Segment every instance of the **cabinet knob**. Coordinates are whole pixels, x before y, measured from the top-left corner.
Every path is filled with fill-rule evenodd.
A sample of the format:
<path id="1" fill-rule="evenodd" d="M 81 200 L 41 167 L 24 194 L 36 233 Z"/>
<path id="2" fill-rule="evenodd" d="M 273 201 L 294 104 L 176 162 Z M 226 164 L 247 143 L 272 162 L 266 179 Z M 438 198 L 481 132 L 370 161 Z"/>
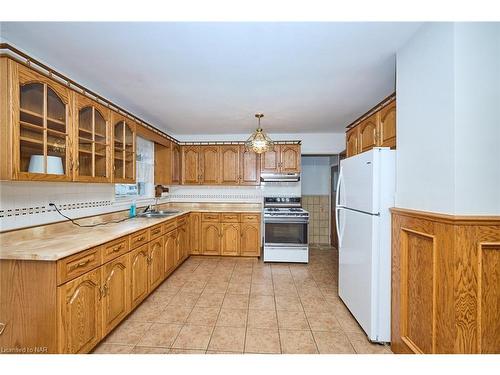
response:
<path id="1" fill-rule="evenodd" d="M 2 335 L 5 329 L 6 325 L 6 323 L 0 323 L 0 335 Z"/>

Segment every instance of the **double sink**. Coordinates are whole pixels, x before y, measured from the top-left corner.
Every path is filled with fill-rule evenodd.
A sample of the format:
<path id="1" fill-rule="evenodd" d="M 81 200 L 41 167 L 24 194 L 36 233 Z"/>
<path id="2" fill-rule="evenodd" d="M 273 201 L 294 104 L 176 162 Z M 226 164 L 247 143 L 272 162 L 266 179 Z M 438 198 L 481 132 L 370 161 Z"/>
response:
<path id="1" fill-rule="evenodd" d="M 147 211 L 139 214 L 136 216 L 140 217 L 151 218 L 159 218 L 172 216 L 179 213 L 181 211 L 177 210 L 158 210 L 160 211 L 150 210 L 152 211 Z"/>

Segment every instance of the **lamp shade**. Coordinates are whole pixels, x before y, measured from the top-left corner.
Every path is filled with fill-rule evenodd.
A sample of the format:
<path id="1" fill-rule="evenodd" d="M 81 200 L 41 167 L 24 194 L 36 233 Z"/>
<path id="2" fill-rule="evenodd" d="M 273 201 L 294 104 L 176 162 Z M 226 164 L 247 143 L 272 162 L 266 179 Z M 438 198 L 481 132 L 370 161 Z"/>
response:
<path id="1" fill-rule="evenodd" d="M 60 175 L 64 174 L 63 164 L 62 162 L 62 158 L 57 156 L 47 156 L 47 172 L 45 172 L 44 167 L 44 155 L 31 155 L 28 171 L 30 173 L 43 173 Z"/>

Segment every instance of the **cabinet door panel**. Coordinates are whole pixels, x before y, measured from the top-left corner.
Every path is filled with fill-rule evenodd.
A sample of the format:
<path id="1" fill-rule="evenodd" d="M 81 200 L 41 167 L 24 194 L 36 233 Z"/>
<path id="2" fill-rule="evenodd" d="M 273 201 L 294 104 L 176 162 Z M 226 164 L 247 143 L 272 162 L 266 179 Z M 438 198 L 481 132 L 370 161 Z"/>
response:
<path id="1" fill-rule="evenodd" d="M 58 287 L 59 313 L 59 342 L 60 348 L 59 352 L 64 353 L 85 353 L 92 349 L 100 340 L 102 331 L 101 326 L 102 322 L 101 301 L 101 269 L 99 268 Z"/>
<path id="2" fill-rule="evenodd" d="M 172 153 L 171 149 L 171 145 L 167 146 L 156 143 L 154 145 L 155 156 L 154 165 L 154 181 L 155 185 L 170 185 L 172 181 L 172 166 L 171 157 Z"/>
<path id="3" fill-rule="evenodd" d="M 182 168 L 183 166 L 182 180 L 183 178 L 183 184 L 199 184 L 201 175 L 200 162 L 200 152 L 199 147 L 193 146 L 185 146 L 182 153 L 183 157 Z"/>
<path id="4" fill-rule="evenodd" d="M 220 224 L 218 223 L 206 222 L 202 222 L 202 229 L 201 233 L 202 243 L 202 253 L 205 255 L 220 255 L 220 241 L 221 243 L 220 234 Z"/>
<path id="5" fill-rule="evenodd" d="M 261 155 L 261 173 L 275 173 L 279 172 L 280 158 L 281 154 L 280 145 L 275 145 L 274 150 L 268 151 L 262 154 Z"/>
<path id="6" fill-rule="evenodd" d="M 221 238 L 221 251 L 222 255 L 231 255 L 235 256 L 240 254 L 240 223 L 222 223 L 221 228 L 222 237 Z"/>
<path id="7" fill-rule="evenodd" d="M 241 223 L 241 231 L 240 254 L 243 256 L 260 256 L 260 224 L 256 223 Z"/>
<path id="8" fill-rule="evenodd" d="M 201 213 L 197 213 L 191 213 L 189 219 L 189 237 L 190 241 L 189 250 L 190 254 L 201 254 L 201 240 L 200 236 L 201 224 Z"/>
<path id="9" fill-rule="evenodd" d="M 234 185 L 239 184 L 240 180 L 240 173 L 239 169 L 240 163 L 239 159 L 240 155 L 239 156 L 240 146 L 220 146 L 220 167 L 221 184 Z"/>
<path id="10" fill-rule="evenodd" d="M 163 281 L 165 273 L 165 268 L 163 239 L 164 238 L 160 237 L 155 239 L 149 243 L 149 289 L 150 291 L 154 289 Z"/>
<path id="11" fill-rule="evenodd" d="M 359 131 L 358 127 L 354 127 L 353 129 L 349 130 L 346 134 L 346 153 L 347 157 L 349 157 L 357 154 L 358 152 L 358 137 Z"/>
<path id="12" fill-rule="evenodd" d="M 180 262 L 187 258 L 189 245 L 189 240 L 187 231 L 188 227 L 188 223 L 186 221 L 186 223 L 179 227 L 178 230 L 178 234 L 179 236 L 178 241 L 179 247 L 178 251 L 179 255 L 179 260 Z"/>
<path id="13" fill-rule="evenodd" d="M 381 109 L 380 114 L 380 128 L 379 145 L 383 147 L 387 147 L 396 148 L 396 102 L 394 101 Z"/>
<path id="14" fill-rule="evenodd" d="M 252 151 L 246 149 L 245 146 L 241 146 L 240 151 L 240 185 L 260 185 L 260 165 L 261 167 L 260 159 L 260 155 Z"/>
<path id="15" fill-rule="evenodd" d="M 281 155 L 280 168 L 281 172 L 286 173 L 291 173 L 300 172 L 301 162 L 301 154 L 300 145 L 281 145 Z"/>
<path id="16" fill-rule="evenodd" d="M 358 125 L 359 131 L 358 141 L 359 143 L 359 152 L 364 152 L 369 150 L 376 146 L 377 142 L 378 117 L 378 113 L 375 113 L 363 121 Z"/>
<path id="17" fill-rule="evenodd" d="M 148 294 L 149 289 L 148 270 L 148 243 L 131 252 L 131 281 L 130 279 L 131 287 L 131 307 L 133 308 L 139 304 Z"/>
<path id="18" fill-rule="evenodd" d="M 172 184 L 179 184 L 181 180 L 181 149 L 179 145 L 172 143 L 171 152 L 171 161 L 172 165 L 171 170 L 172 170 L 172 174 L 171 181 L 172 179 Z"/>
<path id="19" fill-rule="evenodd" d="M 103 303 L 103 336 L 108 333 L 125 317 L 130 309 L 130 287 L 129 272 L 130 268 L 129 264 L 130 258 L 128 254 L 126 254 L 106 264 L 102 267 L 103 277 L 103 290 L 104 294 Z"/>
<path id="20" fill-rule="evenodd" d="M 220 150 L 219 146 L 202 146 L 201 149 L 201 162 L 202 166 L 201 171 L 201 183 L 206 184 L 220 184 Z"/>
<path id="21" fill-rule="evenodd" d="M 164 245 L 165 253 L 164 251 L 165 261 L 165 268 L 166 274 L 170 274 L 175 268 L 177 264 L 176 260 L 178 249 L 177 230 L 173 230 L 165 235 Z"/>

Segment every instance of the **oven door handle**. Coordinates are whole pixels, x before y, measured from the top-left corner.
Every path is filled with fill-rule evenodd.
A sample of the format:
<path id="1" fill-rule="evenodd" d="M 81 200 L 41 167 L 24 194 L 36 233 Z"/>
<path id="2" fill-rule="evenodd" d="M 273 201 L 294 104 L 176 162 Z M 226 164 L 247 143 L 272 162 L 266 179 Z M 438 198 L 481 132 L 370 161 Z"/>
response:
<path id="1" fill-rule="evenodd" d="M 272 219 L 264 219 L 264 224 L 268 223 L 287 224 L 308 224 L 309 222 L 308 220 L 304 221 L 294 220 L 290 220 Z"/>

